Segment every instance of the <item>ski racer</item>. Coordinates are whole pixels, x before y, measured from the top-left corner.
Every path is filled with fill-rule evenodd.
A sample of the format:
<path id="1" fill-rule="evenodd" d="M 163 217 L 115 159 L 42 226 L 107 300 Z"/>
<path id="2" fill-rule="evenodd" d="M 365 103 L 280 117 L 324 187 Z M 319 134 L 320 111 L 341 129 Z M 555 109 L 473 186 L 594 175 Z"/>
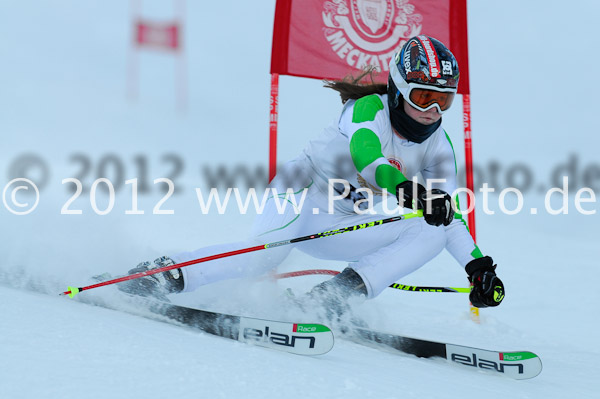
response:
<path id="1" fill-rule="evenodd" d="M 374 298 L 391 284 L 426 264 L 446 248 L 465 271 L 472 286 L 470 298 L 473 305 L 480 308 L 499 305 L 504 297 L 504 285 L 495 272 L 496 267 L 491 257 L 484 256 L 470 235 L 460 213 L 454 211 L 459 199 L 450 196 L 456 189 L 456 163 L 452 144 L 442 125 L 442 116 L 451 106 L 458 88 L 459 70 L 455 57 L 439 40 L 423 35 L 409 39 L 391 61 L 387 85 L 373 83 L 372 70 L 367 70 L 357 78 L 326 82 L 326 86 L 339 92 L 344 105 L 339 117 L 295 159 L 287 163 L 272 181 L 270 187 L 277 189 L 280 198 L 271 198 L 255 221 L 250 239 L 242 242 L 218 245 L 163 257 L 139 264 L 130 274 L 224 252 L 377 220 L 381 217 L 368 211 L 365 190 L 371 190 L 377 203 L 393 198 L 401 207 L 422 209 L 424 216 L 293 245 L 297 249 L 317 258 L 349 262 L 348 266 L 339 274 L 312 289 L 307 295 L 326 306 L 332 306 L 356 296 Z M 264 274 L 278 266 L 291 251 L 292 246 L 283 246 L 264 251 L 224 258 L 152 275 L 118 284 L 120 290 L 141 295 L 156 295 L 192 291 L 204 285 L 222 280 Z M 278 211 L 275 200 L 289 201 L 284 213 Z M 291 205 L 298 204 L 303 193 L 305 197 L 301 210 Z M 340 199 L 331 201 L 333 195 Z M 370 76 L 371 82 L 363 83 Z"/>

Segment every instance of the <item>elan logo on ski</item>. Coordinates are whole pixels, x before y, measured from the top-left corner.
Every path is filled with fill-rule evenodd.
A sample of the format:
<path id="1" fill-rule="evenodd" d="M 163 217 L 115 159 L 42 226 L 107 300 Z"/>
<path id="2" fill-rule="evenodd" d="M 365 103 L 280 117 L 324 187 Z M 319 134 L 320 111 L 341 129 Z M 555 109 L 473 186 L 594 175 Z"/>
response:
<path id="1" fill-rule="evenodd" d="M 541 371 L 542 366 L 539 357 L 535 354 L 531 352 L 498 352 L 447 344 L 446 347 L 448 360 L 460 364 L 476 368 L 480 370 L 496 372 L 518 379 L 523 379 L 532 378 L 538 375 Z M 490 360 L 494 358 L 498 360 Z"/>
<path id="2" fill-rule="evenodd" d="M 512 366 L 517 367 L 516 371 L 520 374 L 523 374 L 524 370 L 523 364 L 519 363 L 512 364 L 506 363 L 498 363 L 491 360 L 481 359 L 480 357 L 479 360 L 474 352 L 472 356 L 456 354 L 453 353 L 451 356 L 451 360 L 455 362 L 469 366 L 476 367 L 487 370 L 495 370 L 501 373 L 505 372 L 506 367 L 510 367 Z"/>
<path id="3" fill-rule="evenodd" d="M 240 321 L 239 336 L 239 341 L 247 342 L 251 344 L 280 350 L 284 350 L 292 353 L 308 355 L 323 354 L 328 352 L 333 347 L 333 334 L 329 328 L 323 325 L 317 324 L 306 324 L 290 323 L 256 319 L 242 317 Z"/>
<path id="4" fill-rule="evenodd" d="M 253 339 L 266 342 L 269 341 L 274 344 L 291 347 L 295 347 L 298 340 L 307 340 L 308 348 L 313 349 L 315 346 L 316 337 L 312 336 L 305 336 L 282 334 L 284 333 L 271 332 L 269 326 L 266 326 L 261 329 L 257 329 L 248 327 L 243 329 L 243 336 L 245 340 Z"/>

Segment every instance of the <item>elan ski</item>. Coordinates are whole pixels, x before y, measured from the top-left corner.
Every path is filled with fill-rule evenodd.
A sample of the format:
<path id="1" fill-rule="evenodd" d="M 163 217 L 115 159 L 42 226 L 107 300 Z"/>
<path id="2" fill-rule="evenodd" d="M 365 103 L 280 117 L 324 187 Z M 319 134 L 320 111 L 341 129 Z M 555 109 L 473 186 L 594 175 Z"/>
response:
<path id="1" fill-rule="evenodd" d="M 314 323 L 298 323 L 269 320 L 234 315 L 197 309 L 170 303 L 167 298 L 155 299 L 128 294 L 123 294 L 128 298 L 128 302 L 136 304 L 137 310 L 129 309 L 130 313 L 153 319 L 158 319 L 187 326 L 210 334 L 255 345 L 301 355 L 319 355 L 327 353 L 333 348 L 334 342 L 333 332 L 325 325 Z M 108 272 L 91 278 L 95 281 L 102 281 L 112 278 Z M 138 312 L 140 307 L 149 310 L 155 317 L 151 317 L 147 314 Z"/>
<path id="2" fill-rule="evenodd" d="M 327 326 L 320 324 L 312 324 L 267 320 L 242 316 L 237 316 L 186 307 L 169 303 L 153 302 L 150 306 L 150 310 L 154 313 L 164 316 L 173 321 L 211 334 L 255 345 L 301 355 L 318 355 L 327 353 L 334 347 L 334 337 L 332 332 Z"/>
<path id="3" fill-rule="evenodd" d="M 437 342 L 413 338 L 392 334 L 379 332 L 361 328 L 354 328 L 350 339 L 355 342 L 370 346 L 389 349 L 425 358 L 432 358 L 437 357 L 445 359 L 450 363 L 459 364 L 477 370 L 499 374 L 515 379 L 525 379 L 534 378 L 542 372 L 542 361 L 536 354 L 527 351 L 519 352 L 501 352 L 465 346 Z"/>

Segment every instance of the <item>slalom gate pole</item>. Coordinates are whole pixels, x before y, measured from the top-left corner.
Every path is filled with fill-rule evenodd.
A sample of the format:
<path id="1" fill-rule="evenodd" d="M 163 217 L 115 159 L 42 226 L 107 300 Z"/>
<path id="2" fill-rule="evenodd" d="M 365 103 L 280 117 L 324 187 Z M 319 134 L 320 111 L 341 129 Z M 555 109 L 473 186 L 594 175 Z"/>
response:
<path id="1" fill-rule="evenodd" d="M 72 298 L 80 292 L 125 281 L 131 280 L 175 269 L 209 261 L 251 252 L 293 244 L 301 242 L 340 234 L 394 222 L 423 216 L 423 211 L 419 210 L 416 212 L 392 217 L 364 223 L 315 234 L 295 238 L 246 248 L 222 253 L 200 258 L 193 260 L 133 274 L 113 279 L 84 287 L 75 287 L 69 286 L 66 291 L 58 295 L 67 295 Z"/>
<path id="2" fill-rule="evenodd" d="M 471 289 L 470 287 L 465 288 L 463 287 L 451 287 L 429 286 L 418 286 L 406 285 L 398 283 L 394 283 L 389 286 L 389 288 L 397 289 L 402 291 L 417 292 L 455 293 L 470 293 Z M 306 270 L 276 274 L 271 277 L 274 279 L 282 279 L 310 275 L 329 275 L 333 276 L 339 274 L 340 272 L 334 270 L 320 269 L 309 269 L 311 270 Z"/>

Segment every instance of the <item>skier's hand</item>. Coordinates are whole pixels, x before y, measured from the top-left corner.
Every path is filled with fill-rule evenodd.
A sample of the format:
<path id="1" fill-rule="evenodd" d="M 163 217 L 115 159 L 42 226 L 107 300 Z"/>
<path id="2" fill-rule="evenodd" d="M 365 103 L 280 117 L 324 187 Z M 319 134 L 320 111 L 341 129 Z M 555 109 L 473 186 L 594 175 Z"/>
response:
<path id="1" fill-rule="evenodd" d="M 399 205 L 405 208 L 410 208 L 423 209 L 418 200 L 419 196 L 427 191 L 424 186 L 415 182 L 407 180 L 397 185 L 396 190 L 396 194 Z"/>
<path id="2" fill-rule="evenodd" d="M 423 192 L 419 195 L 418 199 L 424 211 L 424 217 L 427 223 L 431 225 L 438 226 L 442 225 L 447 226 L 452 222 L 454 216 L 454 212 L 452 208 L 452 201 L 450 195 L 444 191 L 439 189 L 431 189 L 433 190 Z"/>
<path id="3" fill-rule="evenodd" d="M 438 226 L 442 225 L 447 226 L 452 222 L 454 216 L 454 212 L 452 208 L 452 201 L 450 195 L 444 191 L 439 189 L 433 189 L 428 191 L 420 184 L 407 180 L 397 186 L 396 191 L 397 198 L 400 205 L 407 208 L 412 208 L 416 204 L 417 209 L 422 209 L 424 214 L 425 221 L 431 225 Z"/>
<path id="4" fill-rule="evenodd" d="M 496 265 L 493 265 L 492 257 L 486 256 L 482 258 L 475 259 L 468 263 L 465 268 L 472 286 L 469 298 L 474 307 L 482 308 L 494 306 L 498 306 L 504 298 L 505 294 L 504 286 L 502 282 L 495 273 Z"/>

